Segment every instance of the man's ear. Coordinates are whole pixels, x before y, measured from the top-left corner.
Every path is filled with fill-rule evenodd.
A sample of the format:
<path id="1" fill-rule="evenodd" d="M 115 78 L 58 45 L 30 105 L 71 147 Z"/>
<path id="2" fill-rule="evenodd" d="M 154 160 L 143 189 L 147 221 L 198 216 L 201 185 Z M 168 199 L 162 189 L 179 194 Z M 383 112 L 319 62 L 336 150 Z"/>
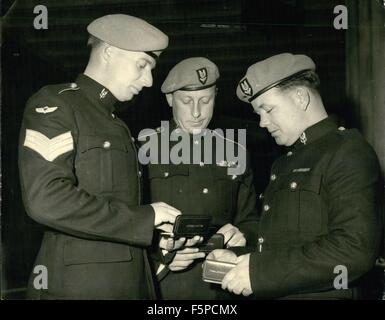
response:
<path id="1" fill-rule="evenodd" d="M 108 61 L 114 53 L 114 48 L 108 45 L 107 45 L 102 48 L 102 55 L 101 53 L 103 60 Z"/>
<path id="2" fill-rule="evenodd" d="M 299 87 L 295 90 L 294 94 L 295 94 L 294 98 L 296 102 L 302 110 L 306 111 L 309 105 L 310 101 L 310 97 L 309 90 L 305 87 Z"/>
<path id="3" fill-rule="evenodd" d="M 166 98 L 169 106 L 172 107 L 173 105 L 173 94 L 171 93 L 166 93 Z"/>

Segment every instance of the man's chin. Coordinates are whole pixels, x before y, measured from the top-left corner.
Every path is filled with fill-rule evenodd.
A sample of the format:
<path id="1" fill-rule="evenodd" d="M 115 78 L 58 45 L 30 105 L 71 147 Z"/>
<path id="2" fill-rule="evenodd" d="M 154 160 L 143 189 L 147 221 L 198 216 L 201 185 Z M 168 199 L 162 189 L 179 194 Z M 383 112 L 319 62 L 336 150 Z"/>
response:
<path id="1" fill-rule="evenodd" d="M 133 100 L 133 98 L 136 96 L 132 93 L 131 92 L 127 93 L 124 97 L 123 95 L 121 96 L 115 96 L 117 100 L 121 102 L 125 102 Z"/>
<path id="2" fill-rule="evenodd" d="M 288 147 L 292 146 L 295 142 L 294 140 L 294 142 L 286 140 L 283 140 L 278 137 L 276 137 L 274 138 L 277 145 L 281 146 Z"/>
<path id="3" fill-rule="evenodd" d="M 277 145 L 284 146 L 285 144 L 286 143 L 279 138 L 281 137 L 273 137 Z"/>
<path id="4" fill-rule="evenodd" d="M 125 101 L 129 101 L 134 100 L 132 99 L 136 96 L 132 93 L 128 94 L 128 95 L 125 100 Z"/>
<path id="5" fill-rule="evenodd" d="M 207 127 L 190 127 L 186 130 L 191 134 L 195 134 L 194 135 L 202 133 L 206 128 Z"/>

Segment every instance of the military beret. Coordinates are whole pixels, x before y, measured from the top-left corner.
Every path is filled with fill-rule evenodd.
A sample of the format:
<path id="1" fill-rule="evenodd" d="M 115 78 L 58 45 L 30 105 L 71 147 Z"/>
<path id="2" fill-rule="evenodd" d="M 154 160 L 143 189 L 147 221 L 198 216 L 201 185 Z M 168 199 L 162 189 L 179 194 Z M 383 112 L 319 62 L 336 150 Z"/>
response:
<path id="1" fill-rule="evenodd" d="M 89 34 L 111 45 L 124 50 L 133 51 L 139 51 L 148 53 L 152 56 L 154 51 L 161 51 L 168 47 L 168 36 L 158 29 L 141 19 L 133 16 L 122 14 L 113 14 L 109 15 L 103 16 L 91 22 L 87 27 Z"/>
<path id="2" fill-rule="evenodd" d="M 288 53 L 284 53 L 273 56 L 250 66 L 247 70 L 246 74 L 238 84 L 236 92 L 239 99 L 245 102 L 251 102 L 261 94 L 285 81 L 306 71 L 311 70 L 315 70 L 315 64 L 312 59 L 305 55 L 295 55 Z"/>
<path id="3" fill-rule="evenodd" d="M 211 61 L 203 57 L 193 57 L 181 61 L 172 68 L 168 74 L 161 87 L 161 91 L 164 93 L 171 93 L 178 90 L 191 91 L 203 90 L 204 89 L 215 85 L 216 81 L 219 77 L 219 71 L 216 65 Z"/>

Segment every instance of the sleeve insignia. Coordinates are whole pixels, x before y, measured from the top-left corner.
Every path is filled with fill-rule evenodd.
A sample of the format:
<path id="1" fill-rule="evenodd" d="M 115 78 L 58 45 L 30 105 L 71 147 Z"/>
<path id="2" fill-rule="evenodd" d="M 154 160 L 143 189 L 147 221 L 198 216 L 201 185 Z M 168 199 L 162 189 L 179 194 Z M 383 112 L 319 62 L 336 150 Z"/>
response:
<path id="1" fill-rule="evenodd" d="M 61 155 L 68 152 L 73 150 L 74 146 L 71 131 L 66 132 L 50 139 L 43 134 L 37 131 L 29 129 L 26 129 L 26 134 L 24 144 L 24 146 L 29 148 L 40 154 L 44 159 L 51 162 Z"/>

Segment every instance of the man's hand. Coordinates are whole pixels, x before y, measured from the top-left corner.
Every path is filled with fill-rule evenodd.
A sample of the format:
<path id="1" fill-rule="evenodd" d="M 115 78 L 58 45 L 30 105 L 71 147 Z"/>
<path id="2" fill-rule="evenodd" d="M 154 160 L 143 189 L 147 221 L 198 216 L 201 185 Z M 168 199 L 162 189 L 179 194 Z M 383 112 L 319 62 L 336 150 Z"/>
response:
<path id="1" fill-rule="evenodd" d="M 209 253 L 206 259 L 208 259 L 225 262 L 232 263 L 237 263 L 237 259 L 238 259 L 237 255 L 233 252 L 229 250 L 223 249 L 216 249 Z"/>
<path id="2" fill-rule="evenodd" d="M 188 239 L 187 238 L 187 242 L 185 237 L 180 238 L 176 240 L 172 237 L 166 237 L 162 236 L 159 244 L 160 248 L 169 251 L 174 251 L 180 249 L 182 246 L 187 247 L 192 247 L 199 243 L 203 242 L 203 237 L 197 236 L 192 237 L 194 238 Z"/>
<path id="3" fill-rule="evenodd" d="M 252 292 L 249 271 L 249 266 L 250 254 L 246 254 L 238 257 L 237 261 L 237 265 L 231 270 L 227 273 L 222 281 L 222 289 L 227 290 L 234 293 L 238 295 L 242 294 L 245 296 L 249 296 Z"/>
<path id="4" fill-rule="evenodd" d="M 171 271 L 180 271 L 185 269 L 196 259 L 203 258 L 205 257 L 205 253 L 201 252 L 197 252 L 200 250 L 197 248 L 185 248 L 185 249 L 178 251 L 177 252 L 173 260 L 168 266 Z"/>
<path id="5" fill-rule="evenodd" d="M 223 226 L 216 232 L 223 234 L 224 238 L 224 242 L 226 245 L 226 247 L 245 246 L 246 244 L 246 240 L 242 232 L 236 227 L 231 224 L 227 224 Z"/>
<path id="6" fill-rule="evenodd" d="M 181 214 L 181 211 L 163 202 L 158 202 L 156 203 L 152 203 L 151 205 L 153 208 L 155 212 L 155 219 L 154 224 L 155 228 L 162 230 L 166 232 L 172 232 L 173 228 L 173 225 L 177 216 Z"/>

